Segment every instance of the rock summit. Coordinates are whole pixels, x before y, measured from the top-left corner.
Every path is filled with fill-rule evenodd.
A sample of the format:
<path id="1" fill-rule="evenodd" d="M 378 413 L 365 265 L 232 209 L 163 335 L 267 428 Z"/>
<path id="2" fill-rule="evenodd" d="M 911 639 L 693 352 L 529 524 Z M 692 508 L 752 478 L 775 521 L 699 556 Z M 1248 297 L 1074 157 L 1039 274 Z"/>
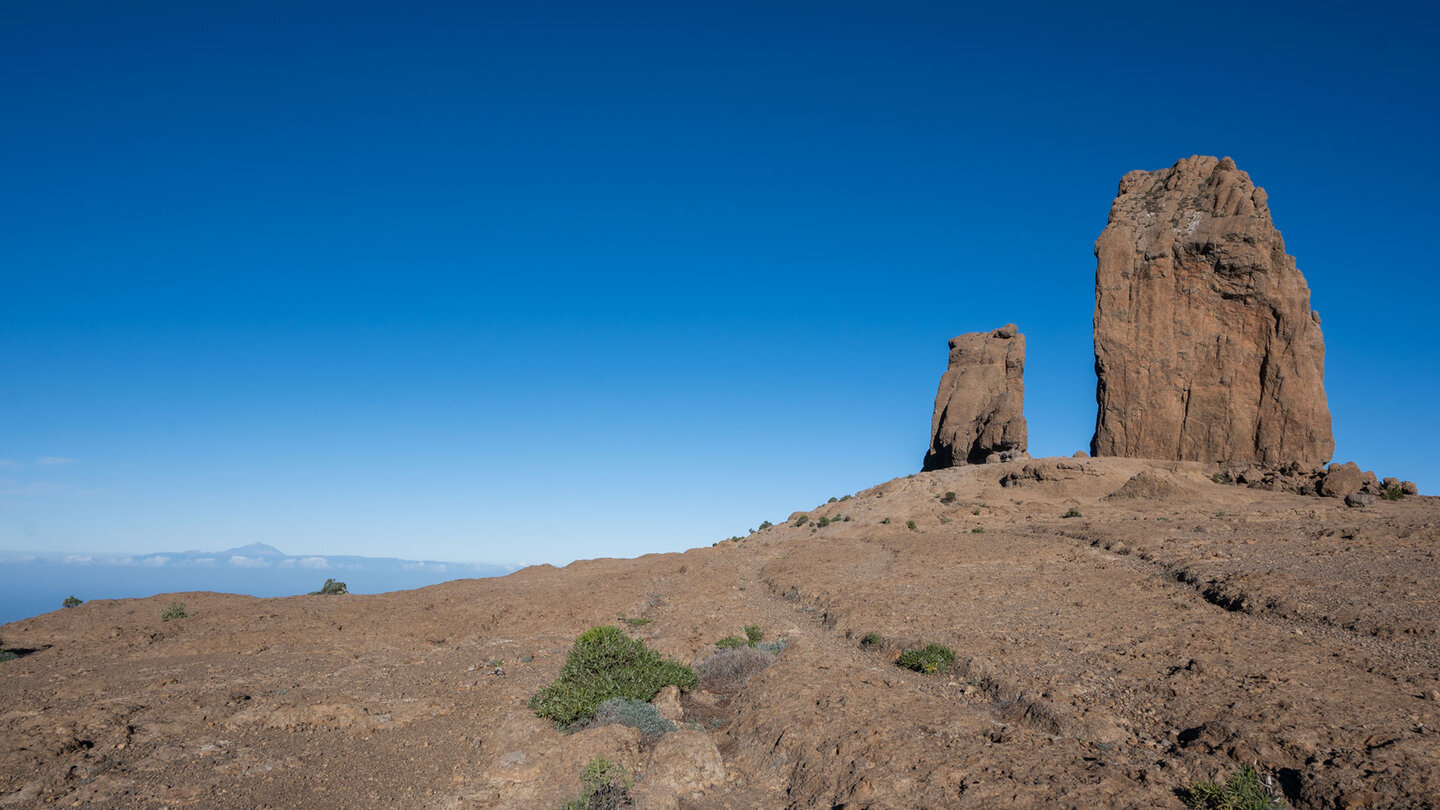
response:
<path id="1" fill-rule="evenodd" d="M 1094 246 L 1097 259 L 1094 334 L 1099 412 L 1091 450 L 1094 455 L 1214 462 L 1240 461 L 1320 467 L 1334 452 L 1330 414 L 1323 385 L 1324 347 L 1319 315 L 1311 310 L 1309 289 L 1272 220 L 1265 193 L 1229 158 L 1194 156 L 1160 171 L 1133 171 L 1123 176 L 1106 225 Z"/>

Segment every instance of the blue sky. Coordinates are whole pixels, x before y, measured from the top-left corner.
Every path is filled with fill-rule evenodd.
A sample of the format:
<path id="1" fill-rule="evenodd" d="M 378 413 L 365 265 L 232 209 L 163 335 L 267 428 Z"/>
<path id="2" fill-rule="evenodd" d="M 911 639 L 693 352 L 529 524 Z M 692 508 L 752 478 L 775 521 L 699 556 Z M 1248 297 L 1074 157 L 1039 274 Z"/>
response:
<path id="1" fill-rule="evenodd" d="M 949 336 L 1017 322 L 1028 337 L 1027 402 L 1032 454 L 1064 456 L 1087 446 L 1094 422 L 1092 249 L 1121 175 L 1195 154 L 1231 155 L 1269 193 L 1272 210 L 1323 314 L 1337 457 L 1440 491 L 1435 254 L 1436 10 L 1420 4 L 1146 4 L 766 3 L 53 3 L 0 5 L 0 469 L 0 549 L 140 552 L 269 543 L 287 552 L 521 563 L 687 549 L 919 468 Z"/>

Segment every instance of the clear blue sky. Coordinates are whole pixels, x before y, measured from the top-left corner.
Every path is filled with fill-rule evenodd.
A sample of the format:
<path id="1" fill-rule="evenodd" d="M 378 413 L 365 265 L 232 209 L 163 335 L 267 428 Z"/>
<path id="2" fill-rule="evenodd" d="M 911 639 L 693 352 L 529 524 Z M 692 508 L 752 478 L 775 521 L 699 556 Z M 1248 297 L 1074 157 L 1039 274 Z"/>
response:
<path id="1" fill-rule="evenodd" d="M 700 3 L 50 2 L 0 4 L 0 508 L 0 548 L 137 552 L 268 543 L 294 554 L 364 554 L 465 561 L 552 562 L 699 546 L 920 467 L 948 337 L 1016 321 L 1028 336 L 1027 409 L 1034 455 L 1067 455 L 1088 445 L 1094 422 L 1092 249 L 1121 175 L 1195 154 L 1230 155 L 1268 191 L 1273 212 L 1323 314 L 1337 456 L 1440 492 L 1437 348 L 1437 12 L 1432 4 L 1224 4 Z"/>

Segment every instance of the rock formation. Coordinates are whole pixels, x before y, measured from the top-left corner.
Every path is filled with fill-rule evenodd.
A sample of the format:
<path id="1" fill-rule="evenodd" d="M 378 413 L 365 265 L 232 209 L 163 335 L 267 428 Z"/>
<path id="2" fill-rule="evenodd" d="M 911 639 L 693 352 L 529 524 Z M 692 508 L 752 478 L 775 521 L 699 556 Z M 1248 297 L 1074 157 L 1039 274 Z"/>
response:
<path id="1" fill-rule="evenodd" d="M 928 471 L 973 463 L 1006 460 L 1024 455 L 1027 447 L 1027 428 L 1023 414 L 1025 338 L 1013 323 L 991 332 L 964 334 L 949 340 L 949 365 L 940 382 L 932 420 L 932 444 L 924 459 L 923 469 Z"/>
<path id="2" fill-rule="evenodd" d="M 1094 246 L 1097 260 L 1094 330 L 1099 412 L 1091 451 L 1095 455 L 1202 461 L 1247 461 L 1317 468 L 1333 456 L 1331 419 L 1323 386 L 1324 347 L 1319 315 L 1310 309 L 1309 290 L 1272 221 L 1265 193 L 1229 158 L 1194 156 L 1161 171 L 1132 171 L 1122 178 L 1107 225 Z"/>

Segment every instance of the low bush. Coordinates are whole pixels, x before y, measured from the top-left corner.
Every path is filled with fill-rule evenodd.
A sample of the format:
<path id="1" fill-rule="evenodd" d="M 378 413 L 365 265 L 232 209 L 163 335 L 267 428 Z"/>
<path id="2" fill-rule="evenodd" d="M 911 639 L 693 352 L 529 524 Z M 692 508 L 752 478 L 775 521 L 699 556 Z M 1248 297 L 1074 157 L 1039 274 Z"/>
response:
<path id="1" fill-rule="evenodd" d="M 984 532 L 984 528 L 980 526 L 976 526 L 971 529 L 971 533 L 975 534 L 979 534 Z"/>
<path id="2" fill-rule="evenodd" d="M 655 737 L 678 729 L 673 722 L 661 715 L 658 709 L 649 702 L 619 697 L 606 700 L 597 707 L 594 717 L 586 727 L 594 727 L 619 724 L 634 728 L 646 736 Z"/>
<path id="3" fill-rule="evenodd" d="M 1195 810 L 1281 810 L 1287 806 L 1277 799 L 1262 782 L 1259 775 L 1252 766 L 1246 765 L 1230 777 L 1224 785 L 1211 781 L 1202 781 L 1183 791 L 1186 806 Z"/>
<path id="4" fill-rule="evenodd" d="M 597 757 L 586 764 L 580 772 L 581 790 L 576 798 L 559 805 L 558 810 L 613 810 L 635 807 L 635 803 L 629 794 L 634 785 L 634 780 L 624 767 L 604 757 Z"/>
<path id="5" fill-rule="evenodd" d="M 869 632 L 861 640 L 859 646 L 866 648 L 878 647 L 884 644 L 884 638 L 877 632 Z"/>
<path id="6" fill-rule="evenodd" d="M 1236 483 L 1235 480 L 1229 472 L 1225 471 L 1221 471 L 1212 475 L 1211 478 L 1212 482 L 1224 485 L 1228 485 Z"/>
<path id="7" fill-rule="evenodd" d="M 759 525 L 757 530 L 762 531 L 766 529 L 771 528 L 774 524 L 767 520 L 765 520 Z"/>
<path id="8" fill-rule="evenodd" d="M 940 497 L 940 501 L 946 504 L 950 504 L 955 502 L 957 498 L 957 494 L 952 491 L 947 491 Z"/>
<path id="9" fill-rule="evenodd" d="M 699 683 L 706 689 L 713 692 L 727 691 L 741 686 L 754 675 L 768 667 L 774 660 L 774 655 L 757 648 L 742 647 L 733 649 L 727 649 L 714 653 L 697 666 Z"/>
<path id="10" fill-rule="evenodd" d="M 652 621 L 651 619 L 642 617 L 627 617 L 622 620 L 628 625 L 636 627 L 646 625 Z"/>
<path id="11" fill-rule="evenodd" d="M 587 630 L 576 639 L 558 678 L 531 697 L 529 705 L 538 715 L 568 726 L 593 716 L 599 705 L 610 698 L 620 697 L 648 702 L 665 685 L 675 685 L 683 689 L 694 688 L 698 677 L 693 670 L 648 648 L 642 640 L 629 638 L 619 627 L 604 625 Z"/>
<path id="12" fill-rule="evenodd" d="M 916 522 L 913 520 L 907 520 L 906 525 L 907 529 L 912 530 L 912 531 L 916 530 L 917 526 Z"/>
<path id="13" fill-rule="evenodd" d="M 1074 518 L 1083 517 L 1081 511 L 1075 507 L 1070 507 L 1062 516 L 1062 518 Z"/>
<path id="14" fill-rule="evenodd" d="M 1380 497 L 1385 500 L 1396 501 L 1403 499 L 1405 494 L 1401 486 L 1397 485 L 1386 488 Z"/>
<path id="15" fill-rule="evenodd" d="M 816 526 L 822 528 L 830 524 L 833 521 L 827 516 L 822 516 L 816 520 Z"/>
<path id="16" fill-rule="evenodd" d="M 922 649 L 908 649 L 903 651 L 896 663 L 901 667 L 925 674 L 933 674 L 950 665 L 955 659 L 955 652 L 948 647 L 935 643 L 929 643 Z"/>
<path id="17" fill-rule="evenodd" d="M 776 640 L 760 642 L 754 645 L 754 649 L 760 650 L 775 656 L 781 654 L 788 645 L 788 640 L 781 638 Z"/>
<path id="18" fill-rule="evenodd" d="M 796 520 L 794 524 L 795 527 L 800 527 L 804 525 L 809 519 L 809 515 L 800 515 Z"/>
<path id="19" fill-rule="evenodd" d="M 879 522 L 883 525 L 887 525 L 891 523 L 891 518 L 885 517 Z"/>
<path id="20" fill-rule="evenodd" d="M 187 614 L 184 603 L 175 600 L 162 614 L 162 620 L 167 622 L 173 620 L 187 618 L 189 614 Z"/>
<path id="21" fill-rule="evenodd" d="M 72 595 L 66 598 L 62 603 L 62 608 L 72 608 L 83 604 L 83 601 Z"/>
<path id="22" fill-rule="evenodd" d="M 19 657 L 19 656 L 12 652 L 7 650 L 0 650 L 0 662 L 12 660 Z"/>

